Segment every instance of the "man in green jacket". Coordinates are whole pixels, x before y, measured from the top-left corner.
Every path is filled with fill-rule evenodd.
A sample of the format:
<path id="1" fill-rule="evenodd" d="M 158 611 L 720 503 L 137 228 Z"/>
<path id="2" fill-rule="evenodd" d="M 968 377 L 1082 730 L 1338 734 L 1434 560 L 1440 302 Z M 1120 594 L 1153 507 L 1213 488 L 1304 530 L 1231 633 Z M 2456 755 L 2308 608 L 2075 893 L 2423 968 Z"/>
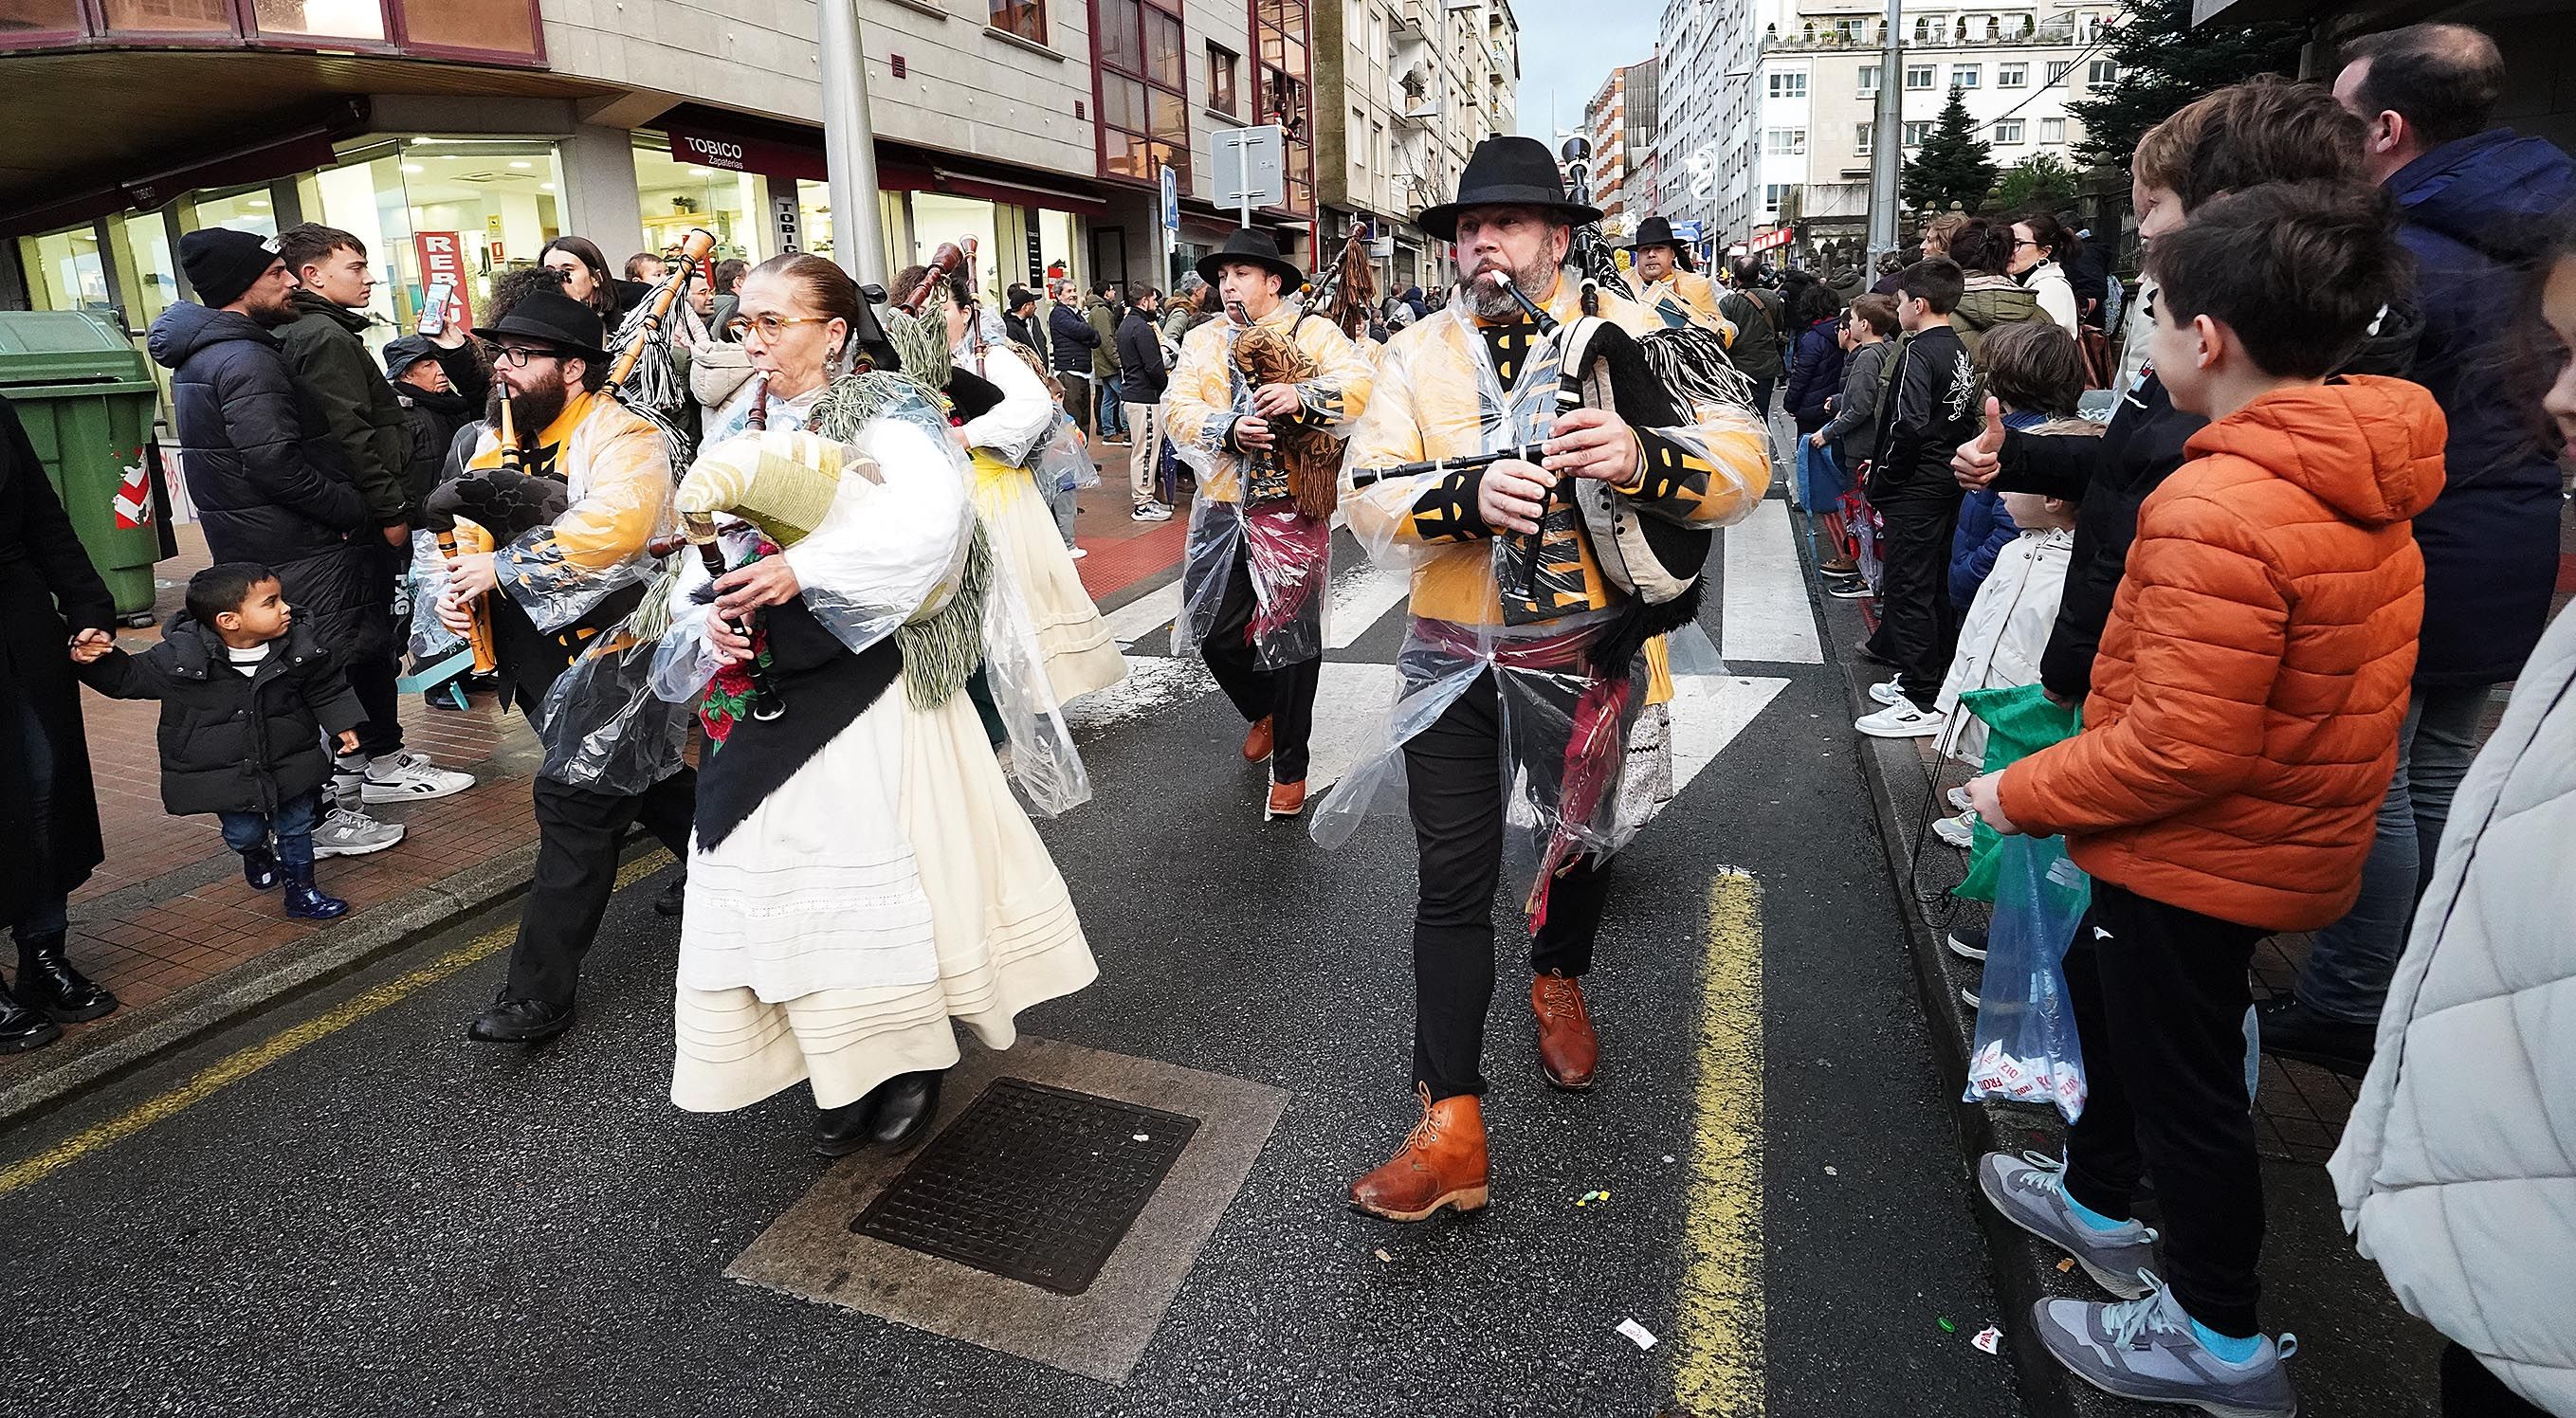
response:
<path id="1" fill-rule="evenodd" d="M 1123 292 L 1117 282 L 1103 280 L 1084 309 L 1087 323 L 1103 338 L 1093 352 L 1093 376 L 1098 393 L 1097 426 L 1101 439 L 1123 438 L 1127 435 L 1121 398 L 1121 366 L 1116 350 L 1116 331 L 1124 316 Z"/>
<path id="2" fill-rule="evenodd" d="M 398 398 L 361 338 L 375 280 L 363 241 L 346 231 L 307 222 L 279 233 L 278 250 L 298 286 L 289 296 L 294 319 L 273 330 L 300 390 L 318 404 L 375 527 L 353 535 L 374 538 L 374 582 L 390 620 L 397 588 L 409 564 L 410 528 L 417 517 L 408 481 L 412 439 Z M 461 792 L 475 783 L 469 774 L 437 768 L 425 754 L 405 750 L 397 713 L 399 648 L 380 654 L 342 654 L 342 668 L 368 717 L 358 728 L 359 749 L 338 758 L 331 791 L 343 807 L 429 800 Z"/>

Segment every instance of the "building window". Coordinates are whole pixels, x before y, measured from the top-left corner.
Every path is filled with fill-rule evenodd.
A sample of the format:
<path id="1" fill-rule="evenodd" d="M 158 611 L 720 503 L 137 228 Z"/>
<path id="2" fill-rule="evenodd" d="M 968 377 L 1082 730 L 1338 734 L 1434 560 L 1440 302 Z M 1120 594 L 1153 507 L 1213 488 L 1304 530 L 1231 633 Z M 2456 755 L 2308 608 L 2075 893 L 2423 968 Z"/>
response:
<path id="1" fill-rule="evenodd" d="M 1773 155 L 1790 156 L 1803 155 L 1806 150 L 1807 129 L 1798 128 L 1768 130 L 1766 150 Z"/>
<path id="2" fill-rule="evenodd" d="M 1996 122 L 1993 141 L 1997 145 L 2018 145 L 2024 141 L 2024 121 L 2019 119 L 2010 119 Z"/>
<path id="3" fill-rule="evenodd" d="M 2028 86 L 2028 63 L 2005 63 L 1998 66 L 1997 88 L 2020 88 Z"/>
<path id="4" fill-rule="evenodd" d="M 1925 140 L 1932 125 L 1929 120 L 1906 121 L 1903 126 L 1903 146 L 1910 148 L 1919 147 Z"/>
<path id="5" fill-rule="evenodd" d="M 1798 184 L 1775 184 L 1766 184 L 1764 191 L 1764 211 L 1766 215 L 1776 215 L 1782 209 L 1783 203 L 1793 197 L 1800 189 Z"/>
<path id="6" fill-rule="evenodd" d="M 1935 66 L 1928 65 L 1910 65 L 1906 66 L 1904 87 L 1908 90 L 1928 91 L 1934 88 Z"/>
<path id="7" fill-rule="evenodd" d="M 2088 86 L 2097 91 L 2111 88 L 2117 83 L 2119 76 L 2119 67 L 2116 60 L 2095 60 L 2090 63 L 2088 73 Z"/>
<path id="8" fill-rule="evenodd" d="M 1861 123 L 1855 125 L 1855 153 L 1860 156 L 1870 156 L 1873 150 L 1875 127 L 1874 123 Z"/>
<path id="9" fill-rule="evenodd" d="M 1101 149 L 1103 173 L 1149 182 L 1158 180 L 1160 166 L 1171 165 L 1183 192 L 1190 189 L 1189 125 L 1183 64 L 1184 34 L 1176 0 L 1098 0 L 1095 42 L 1099 71 Z"/>
<path id="10" fill-rule="evenodd" d="M 2050 145 L 2063 145 L 2066 140 L 2066 120 L 2062 118 L 2042 118 L 2040 122 L 2040 143 Z"/>
<path id="11" fill-rule="evenodd" d="M 1951 86 L 1960 89 L 1978 89 L 1981 85 L 1981 65 L 1975 64 L 1952 65 L 1951 72 Z"/>
<path id="12" fill-rule="evenodd" d="M 2072 61 L 2048 61 L 2046 69 L 2046 85 L 2052 87 L 2061 83 L 2072 68 Z"/>
<path id="13" fill-rule="evenodd" d="M 1252 29 L 1256 54 L 1250 123 L 1280 123 L 1286 131 L 1285 174 L 1289 209 L 1301 212 L 1314 211 L 1312 138 L 1307 117 L 1311 71 L 1307 40 L 1309 16 L 1307 0 L 1254 0 Z M 1167 0 L 1176 8 L 1180 0 Z"/>
<path id="14" fill-rule="evenodd" d="M 1048 42 L 1043 0 L 989 0 L 989 22 L 991 27 L 1041 44 Z"/>
<path id="15" fill-rule="evenodd" d="M 1207 46 L 1209 108 L 1230 115 L 1238 115 L 1237 80 L 1239 56 L 1221 46 L 1212 43 Z"/>
<path id="16" fill-rule="evenodd" d="M 1858 68 L 1858 96 L 1864 98 L 1874 97 L 1879 88 L 1881 69 L 1879 65 L 1865 65 Z"/>
<path id="17" fill-rule="evenodd" d="M 1769 96 L 1773 98 L 1804 98 L 1807 91 L 1807 75 L 1805 71 L 1774 73 L 1768 76 Z"/>

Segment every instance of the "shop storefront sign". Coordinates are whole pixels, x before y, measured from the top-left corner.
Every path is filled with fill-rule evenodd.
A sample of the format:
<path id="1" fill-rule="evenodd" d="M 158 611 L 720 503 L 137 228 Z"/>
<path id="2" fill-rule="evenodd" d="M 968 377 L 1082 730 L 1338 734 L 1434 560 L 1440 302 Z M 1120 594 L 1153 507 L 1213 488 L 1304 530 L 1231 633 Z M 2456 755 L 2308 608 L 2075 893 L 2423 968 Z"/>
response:
<path id="1" fill-rule="evenodd" d="M 1795 237 L 1794 227 L 1782 226 L 1758 234 L 1745 244 L 1747 252 L 1758 252 L 1788 245 Z"/>
<path id="2" fill-rule="evenodd" d="M 792 190 L 772 194 L 771 201 L 771 217 L 776 248 L 783 254 L 800 252 L 804 249 L 801 231 L 802 220 L 799 199 Z"/>
<path id="3" fill-rule="evenodd" d="M 413 234 L 425 295 L 429 288 L 445 283 L 450 291 L 445 317 L 450 328 L 472 328 L 474 318 L 470 295 L 469 279 L 471 272 L 460 233 L 452 231 L 424 231 Z"/>
<path id="4" fill-rule="evenodd" d="M 667 132 L 672 157 L 694 165 L 759 175 L 828 182 L 828 167 L 819 144 L 810 148 L 748 134 L 675 125 Z"/>

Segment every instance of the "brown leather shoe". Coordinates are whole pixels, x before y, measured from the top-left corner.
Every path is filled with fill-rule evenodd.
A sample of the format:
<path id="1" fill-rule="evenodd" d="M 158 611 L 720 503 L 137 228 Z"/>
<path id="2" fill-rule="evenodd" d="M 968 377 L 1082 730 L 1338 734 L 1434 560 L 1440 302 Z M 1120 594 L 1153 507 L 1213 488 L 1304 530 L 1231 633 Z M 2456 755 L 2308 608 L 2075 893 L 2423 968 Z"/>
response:
<path id="1" fill-rule="evenodd" d="M 1416 1084 L 1424 1115 L 1393 1158 L 1351 1185 L 1351 1204 L 1356 1210 L 1388 1220 L 1410 1222 L 1425 1220 L 1445 1206 L 1464 1213 L 1482 1209 L 1488 1202 L 1488 1162 L 1480 1099 L 1469 1094 L 1432 1102 L 1426 1085 Z"/>
<path id="2" fill-rule="evenodd" d="M 1275 783 L 1270 787 L 1265 812 L 1265 821 L 1278 818 L 1295 817 L 1301 813 L 1306 799 L 1306 786 L 1303 780 L 1291 783 Z"/>
<path id="3" fill-rule="evenodd" d="M 1250 725 L 1242 750 L 1243 757 L 1248 762 L 1258 763 L 1267 760 L 1271 756 L 1274 740 L 1273 720 L 1268 715 Z"/>
<path id="4" fill-rule="evenodd" d="M 1560 1090 L 1585 1091 L 1593 1087 L 1598 1060 L 1598 1045 L 1578 980 L 1554 971 L 1534 978 L 1530 1000 L 1538 1025 L 1540 1062 L 1549 1082 Z"/>

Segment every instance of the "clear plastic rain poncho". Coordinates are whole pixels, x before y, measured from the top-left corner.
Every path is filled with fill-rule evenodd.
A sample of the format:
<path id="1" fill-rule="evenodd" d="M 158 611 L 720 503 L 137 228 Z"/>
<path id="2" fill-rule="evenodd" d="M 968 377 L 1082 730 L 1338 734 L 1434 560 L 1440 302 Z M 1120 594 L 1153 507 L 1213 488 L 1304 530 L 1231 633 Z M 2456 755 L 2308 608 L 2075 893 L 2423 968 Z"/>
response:
<path id="1" fill-rule="evenodd" d="M 1340 847 L 1366 816 L 1405 809 L 1405 746 L 1491 671 L 1502 721 L 1499 745 L 1512 820 L 1532 828 L 1538 872 L 1531 910 L 1544 911 L 1544 883 L 1577 857 L 1618 852 L 1651 815 L 1652 801 L 1622 806 L 1623 794 L 1653 791 L 1651 763 L 1637 773 L 1625 761 L 1649 681 L 1642 651 L 1623 676 L 1601 674 L 1592 662 L 1595 640 L 1618 630 L 1627 602 L 1604 582 L 1574 508 L 1559 498 L 1545 523 L 1543 557 L 1522 537 L 1461 536 L 1452 530 L 1461 512 L 1472 519 L 1472 479 L 1450 471 L 1389 477 L 1346 493 L 1342 503 L 1353 535 L 1383 565 L 1404 568 L 1413 578 L 1413 619 L 1399 657 L 1400 691 L 1384 730 L 1312 815 L 1311 835 L 1321 846 Z M 1508 389 L 1501 384 L 1463 296 L 1392 342 L 1379 359 L 1375 395 L 1350 445 L 1352 470 L 1463 456 L 1542 442 L 1555 422 L 1560 382 L 1556 340 L 1539 340 Z M 1768 436 L 1747 411 L 1713 405 L 1695 409 L 1692 426 L 1645 429 L 1706 468 L 1705 477 L 1665 507 L 1644 510 L 1711 530 L 1749 516 L 1768 484 Z M 1725 673 L 1704 633 L 1690 625 L 1667 639 L 1672 673 Z M 1524 599 L 1544 589 L 1593 607 L 1506 625 L 1506 587 Z M 1602 314 L 1634 332 L 1641 312 L 1605 293 Z M 1580 312 L 1570 274 L 1549 304 L 1568 323 Z"/>
<path id="2" fill-rule="evenodd" d="M 797 574 L 803 604 L 844 645 L 856 654 L 909 627 L 931 624 L 960 596 L 981 590 L 980 646 L 965 646 L 960 681 L 979 650 L 1012 747 L 1010 774 L 1034 810 L 1052 816 L 1089 799 L 1088 777 L 1046 680 L 1033 626 L 1008 582 L 1007 560 L 984 550 L 966 482 L 965 457 L 926 398 L 905 401 L 861 426 L 855 447 L 802 431 L 770 430 L 709 446 L 680 488 L 683 512 L 733 507 L 763 459 L 784 459 L 831 475 L 833 491 L 811 530 L 780 550 Z M 668 592 L 669 630 L 662 636 L 652 686 L 665 700 L 694 705 L 721 667 L 704 636 L 711 609 L 710 577 L 697 556 L 689 554 Z M 720 537 L 727 566 L 745 565 L 771 543 L 747 522 L 727 521 Z"/>

